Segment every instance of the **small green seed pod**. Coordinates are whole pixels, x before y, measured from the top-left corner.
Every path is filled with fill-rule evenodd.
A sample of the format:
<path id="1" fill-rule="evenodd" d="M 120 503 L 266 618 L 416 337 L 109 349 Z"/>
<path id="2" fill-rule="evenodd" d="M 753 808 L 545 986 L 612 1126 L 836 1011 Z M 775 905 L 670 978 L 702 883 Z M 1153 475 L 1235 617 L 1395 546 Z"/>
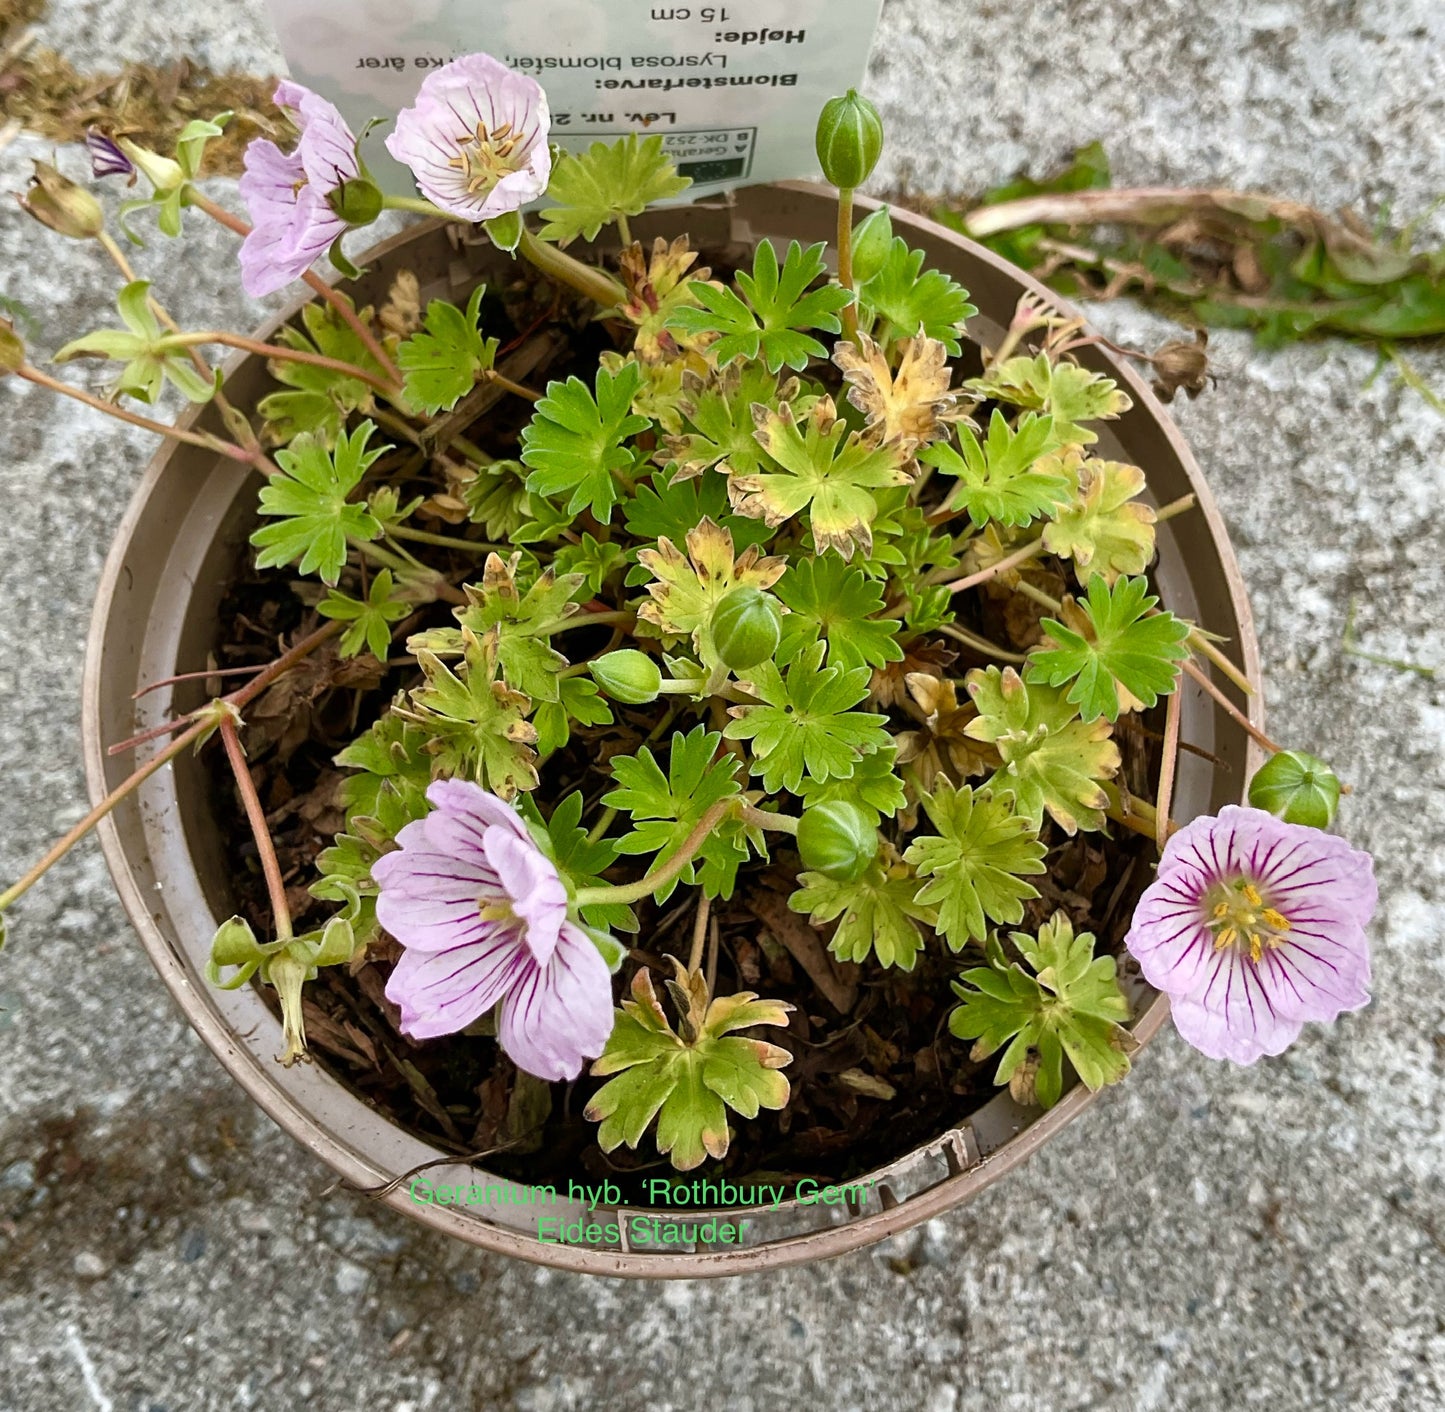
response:
<path id="1" fill-rule="evenodd" d="M 752 587 L 733 588 L 714 608 L 710 624 L 713 643 L 721 662 L 733 670 L 741 671 L 755 666 L 771 657 L 779 645 L 781 634 L 780 610 L 772 596 Z"/>
<path id="2" fill-rule="evenodd" d="M 379 188 L 371 181 L 363 177 L 355 177 L 346 181 L 329 193 L 326 199 L 334 212 L 351 226 L 356 227 L 370 225 L 378 219 L 383 208 L 383 195 Z"/>
<path id="3" fill-rule="evenodd" d="M 851 190 L 861 186 L 872 172 L 881 154 L 884 139 L 881 119 L 875 106 L 851 88 L 846 95 L 830 99 L 821 110 L 816 136 L 816 152 L 825 178 L 840 190 Z"/>
<path id="4" fill-rule="evenodd" d="M 830 801 L 805 809 L 801 816 L 797 836 L 798 851 L 806 868 L 840 881 L 857 881 L 863 876 L 878 854 L 878 831 L 862 808 L 845 801 Z"/>
<path id="5" fill-rule="evenodd" d="M 853 229 L 852 265 L 855 282 L 860 284 L 866 282 L 879 272 L 886 260 L 893 240 L 890 211 L 885 206 L 871 213 Z"/>
<path id="6" fill-rule="evenodd" d="M 650 703 L 658 697 L 662 681 L 661 672 L 656 662 L 646 654 L 635 649 L 621 649 L 607 654 L 589 663 L 591 674 L 605 693 L 620 703 L 634 705 Z"/>
<path id="7" fill-rule="evenodd" d="M 1322 829 L 1328 826 L 1334 817 L 1341 791 L 1340 780 L 1325 761 L 1306 752 L 1285 751 L 1275 754 L 1253 777 L 1249 786 L 1249 803 L 1288 822 Z"/>

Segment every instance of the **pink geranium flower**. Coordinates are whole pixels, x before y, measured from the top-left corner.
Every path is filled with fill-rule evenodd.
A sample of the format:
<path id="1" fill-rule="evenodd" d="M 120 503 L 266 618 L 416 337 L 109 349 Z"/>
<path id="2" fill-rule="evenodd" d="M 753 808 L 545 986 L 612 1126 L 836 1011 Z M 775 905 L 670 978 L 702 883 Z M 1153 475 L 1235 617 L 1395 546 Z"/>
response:
<path id="1" fill-rule="evenodd" d="M 559 875 L 513 809 L 472 782 L 435 781 L 426 792 L 434 812 L 404 827 L 396 837 L 401 849 L 384 855 L 371 870 L 380 891 L 376 912 L 381 925 L 406 949 L 388 981 L 385 994 L 401 1009 L 401 1028 L 410 1038 L 421 1039 L 459 1032 L 499 1002 L 498 1039 L 520 1069 L 549 1080 L 576 1078 L 586 1061 L 600 1055 L 613 1026 L 611 979 L 606 962 L 589 936 L 567 918 L 567 896 Z"/>
<path id="2" fill-rule="evenodd" d="M 1198 818 L 1171 837 L 1160 862 L 1157 878 L 1141 898 L 1125 943 L 1151 985 L 1170 996 L 1175 1026 L 1184 1039 L 1209 1057 L 1250 1064 L 1263 1055 L 1277 1055 L 1298 1037 L 1305 1021 L 1330 1021 L 1369 1002 L 1370 962 L 1365 929 L 1378 899 L 1372 859 L 1331 834 L 1283 821 L 1262 810 L 1230 806 L 1215 817 Z"/>
<path id="3" fill-rule="evenodd" d="M 401 112 L 385 144 L 393 157 L 410 167 L 423 194 L 444 212 L 478 223 L 520 208 L 546 191 L 551 172 L 551 155 L 547 140 L 550 118 L 546 96 L 537 81 L 512 70 L 488 54 L 479 53 L 460 58 L 429 74 L 420 88 L 415 105 Z"/>
<path id="4" fill-rule="evenodd" d="M 300 135 L 296 148 L 288 154 L 267 139 L 255 139 L 247 146 L 239 191 L 248 208 L 253 228 L 242 243 L 240 254 L 243 287 L 254 297 L 270 294 L 303 275 L 349 227 L 328 200 L 345 183 L 360 176 L 355 137 L 333 104 L 300 85 L 283 79 L 273 98 L 298 127 Z"/>

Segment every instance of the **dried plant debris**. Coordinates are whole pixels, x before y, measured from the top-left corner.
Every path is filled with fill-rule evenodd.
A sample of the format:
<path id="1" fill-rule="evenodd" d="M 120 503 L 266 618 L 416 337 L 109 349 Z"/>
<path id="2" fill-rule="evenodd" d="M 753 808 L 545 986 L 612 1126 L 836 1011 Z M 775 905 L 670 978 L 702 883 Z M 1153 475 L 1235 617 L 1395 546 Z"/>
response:
<path id="1" fill-rule="evenodd" d="M 1384 345 L 1445 334 L 1445 250 L 1416 250 L 1413 226 L 1389 234 L 1348 209 L 1332 217 L 1307 205 L 1269 195 L 1208 188 L 1115 189 L 1103 148 L 1096 142 L 1078 150 L 1070 163 L 1041 180 L 1021 176 L 970 202 L 922 203 L 944 222 L 975 237 L 1071 298 L 1108 300 L 1128 293 L 1202 328 L 1249 328 L 1264 346 L 1275 346 L 1315 334 L 1341 335 Z M 1165 392 L 1201 390 L 1207 372 L 1202 338 L 1197 348 L 1171 340 L 1153 356 L 1155 374 Z"/>
<path id="2" fill-rule="evenodd" d="M 44 16 L 45 0 L 0 0 L 0 129 L 12 120 L 40 136 L 59 142 L 83 142 L 87 129 L 96 124 L 150 147 L 165 150 L 190 121 L 224 111 L 235 114 L 225 132 L 209 149 L 210 170 L 218 174 L 238 174 L 245 145 L 258 134 L 276 137 L 286 126 L 271 100 L 275 78 L 237 73 L 215 73 L 184 58 L 165 66 L 137 63 L 112 71 L 81 73 L 62 55 L 36 42 L 32 27 Z"/>

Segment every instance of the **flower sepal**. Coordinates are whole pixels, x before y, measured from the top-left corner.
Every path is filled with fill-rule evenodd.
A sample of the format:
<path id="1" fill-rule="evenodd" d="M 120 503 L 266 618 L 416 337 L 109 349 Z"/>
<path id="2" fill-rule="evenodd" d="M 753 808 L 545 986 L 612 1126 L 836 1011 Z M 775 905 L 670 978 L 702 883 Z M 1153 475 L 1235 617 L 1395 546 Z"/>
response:
<path id="1" fill-rule="evenodd" d="M 497 249 L 510 254 L 515 252 L 521 243 L 524 225 L 520 210 L 513 210 L 494 217 L 483 222 L 483 227 Z"/>
<path id="2" fill-rule="evenodd" d="M 360 175 L 346 180 L 326 195 L 326 200 L 332 211 L 352 228 L 367 226 L 375 222 L 384 208 L 383 194 L 377 185 L 366 176 Z"/>

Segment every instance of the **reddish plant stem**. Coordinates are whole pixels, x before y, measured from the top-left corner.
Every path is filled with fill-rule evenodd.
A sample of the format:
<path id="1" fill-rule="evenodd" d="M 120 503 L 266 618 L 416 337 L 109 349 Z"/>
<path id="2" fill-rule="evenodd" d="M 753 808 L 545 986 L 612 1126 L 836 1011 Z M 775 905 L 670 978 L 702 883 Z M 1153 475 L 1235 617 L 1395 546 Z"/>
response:
<path id="1" fill-rule="evenodd" d="M 314 271 L 307 271 L 302 281 L 327 302 L 358 336 L 389 378 L 399 387 L 403 376 L 382 345 L 344 296 Z M 189 191 L 190 203 L 240 237 L 250 234 L 251 226 L 205 196 L 192 186 Z"/>
<path id="2" fill-rule="evenodd" d="M 1272 753 L 1279 753 L 1282 748 L 1252 723 L 1192 661 L 1186 659 L 1182 664 L 1183 670 L 1195 681 L 1261 746 Z"/>
<path id="3" fill-rule="evenodd" d="M 362 381 L 383 395 L 394 396 L 400 392 L 400 385 L 377 376 L 354 364 L 327 356 L 279 345 L 265 343 L 222 330 L 207 330 L 168 337 L 166 342 L 174 346 L 189 347 L 195 344 L 215 344 L 232 347 L 271 359 L 319 367 Z"/>
<path id="4" fill-rule="evenodd" d="M 1179 757 L 1182 693 L 1176 689 L 1166 697 L 1166 714 L 1159 780 L 1156 802 L 1156 821 L 1155 840 L 1160 853 L 1165 848 L 1171 828 L 1169 815 L 1176 778 Z"/>
<path id="5" fill-rule="evenodd" d="M 181 430 L 132 412 L 44 373 L 27 363 L 14 371 L 16 376 L 82 403 L 128 424 L 156 434 L 218 453 L 245 464 L 256 465 L 266 457 L 213 436 Z"/>
<path id="6" fill-rule="evenodd" d="M 959 579 L 947 584 L 947 589 L 953 594 L 976 586 L 1012 569 L 1038 556 L 1043 550 L 1043 539 L 1038 538 L 986 568 L 964 578 Z"/>
<path id="7" fill-rule="evenodd" d="M 166 686 L 188 681 L 257 673 L 263 669 L 264 663 L 256 665 L 214 669 L 204 669 L 180 674 L 155 681 L 133 693 L 132 700 L 137 700 L 151 692 Z"/>
<path id="8" fill-rule="evenodd" d="M 220 719 L 219 729 L 225 749 L 260 857 L 273 913 L 273 928 L 278 940 L 290 940 L 293 933 L 283 877 L 263 809 L 240 742 L 234 717 L 227 714 Z"/>
<path id="9" fill-rule="evenodd" d="M 0 895 L 0 912 L 29 889 L 61 857 L 147 779 L 201 736 L 209 725 L 209 721 L 196 721 L 180 736 L 129 776 L 58 840 L 32 868 Z"/>
<path id="10" fill-rule="evenodd" d="M 17 882 L 0 894 L 0 912 L 25 892 L 61 857 L 147 779 L 193 742 L 200 742 L 205 733 L 215 726 L 215 710 L 204 708 L 193 716 L 183 733 L 135 770 L 48 850 L 46 854 Z M 327 639 L 339 633 L 345 625 L 335 620 L 314 631 L 262 670 L 253 680 L 221 700 L 238 710 L 252 701 L 273 682 Z"/>

